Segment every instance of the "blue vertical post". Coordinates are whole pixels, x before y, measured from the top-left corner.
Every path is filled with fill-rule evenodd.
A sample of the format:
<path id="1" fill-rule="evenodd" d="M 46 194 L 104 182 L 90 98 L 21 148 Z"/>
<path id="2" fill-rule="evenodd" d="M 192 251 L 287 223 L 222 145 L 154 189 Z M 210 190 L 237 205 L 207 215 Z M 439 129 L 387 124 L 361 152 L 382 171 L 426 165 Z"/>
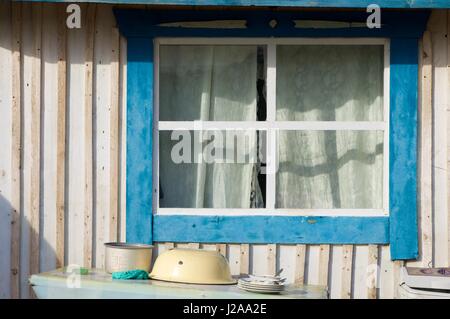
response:
<path id="1" fill-rule="evenodd" d="M 418 38 L 391 38 L 390 95 L 390 219 L 390 240 L 391 258 L 395 260 L 408 259 L 415 259 L 418 255 L 418 236 L 417 213 L 417 163 L 417 119 L 418 97 Z"/>
<path id="2" fill-rule="evenodd" d="M 137 38 L 129 37 L 127 43 L 127 116 L 126 185 L 126 241 L 132 243 L 152 243 L 152 141 L 153 119 L 153 40 L 149 38 Z"/>

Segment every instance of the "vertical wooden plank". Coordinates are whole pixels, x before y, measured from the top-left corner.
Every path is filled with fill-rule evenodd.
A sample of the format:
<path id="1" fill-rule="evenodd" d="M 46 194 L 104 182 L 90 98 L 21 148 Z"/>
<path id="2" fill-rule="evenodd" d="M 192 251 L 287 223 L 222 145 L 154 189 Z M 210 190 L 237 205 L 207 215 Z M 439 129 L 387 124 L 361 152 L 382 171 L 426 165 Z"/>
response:
<path id="1" fill-rule="evenodd" d="M 268 265 L 267 261 L 268 257 L 268 252 L 267 245 L 261 244 L 251 244 L 250 247 L 251 251 L 250 252 L 250 258 L 249 263 L 250 273 L 256 275 L 267 275 L 268 273 Z"/>
<path id="2" fill-rule="evenodd" d="M 227 245 L 225 244 L 217 244 L 216 247 L 216 251 L 220 253 L 225 257 L 226 257 L 227 253 Z"/>
<path id="3" fill-rule="evenodd" d="M 230 271 L 233 276 L 239 276 L 240 274 L 240 245 L 236 244 L 229 244 L 228 247 L 228 255 L 227 259 L 230 266 Z"/>
<path id="4" fill-rule="evenodd" d="M 394 277 L 393 284 L 393 288 L 394 298 L 399 298 L 399 288 L 398 290 L 400 279 L 400 270 L 403 266 L 404 265 L 404 261 L 394 261 L 393 264 L 393 279 Z"/>
<path id="5" fill-rule="evenodd" d="M 66 156 L 65 152 L 66 148 L 66 80 L 67 76 L 66 61 L 66 15 L 64 6 L 58 6 L 57 39 L 58 60 L 57 65 L 57 79 L 58 83 L 57 92 L 57 138 L 56 185 L 56 265 L 58 268 L 64 266 L 65 254 L 65 190 Z"/>
<path id="6" fill-rule="evenodd" d="M 319 262 L 319 285 L 326 286 L 328 285 L 329 271 L 330 248 L 330 245 L 320 245 Z"/>
<path id="7" fill-rule="evenodd" d="M 93 92 L 93 156 L 94 160 L 93 167 L 93 195 L 94 193 L 93 222 L 94 233 L 93 240 L 93 256 L 95 256 L 93 263 L 95 267 L 103 268 L 105 257 L 105 252 L 104 243 L 111 240 L 111 229 L 114 235 L 118 232 L 112 228 L 112 223 L 116 223 L 116 215 L 111 204 L 114 206 L 111 196 L 112 195 L 114 199 L 118 198 L 114 194 L 111 183 L 117 178 L 112 175 L 111 160 L 114 160 L 111 153 L 113 146 L 111 143 L 111 137 L 114 132 L 110 121 L 114 115 L 112 113 L 114 93 L 114 85 L 117 75 L 113 73 L 114 65 L 111 58 L 112 52 L 112 31 L 114 23 L 111 10 L 108 5 L 99 4 L 96 8 L 94 27 L 94 40 L 95 46 L 93 52 L 94 59 L 93 64 L 93 86 L 95 89 Z"/>
<path id="8" fill-rule="evenodd" d="M 31 170 L 30 225 L 29 248 L 30 246 L 29 273 L 34 274 L 39 273 L 40 241 L 40 166 L 41 108 L 41 42 L 42 20 L 42 4 L 34 4 L 32 8 L 33 47 L 33 53 L 34 55 L 32 68 L 31 97 Z M 33 292 L 30 286 L 30 295 L 33 296 Z"/>
<path id="9" fill-rule="evenodd" d="M 419 101 L 420 123 L 420 144 L 419 151 L 420 160 L 419 169 L 420 173 L 419 194 L 420 243 L 421 249 L 421 266 L 425 267 L 432 266 L 433 262 L 433 223 L 432 216 L 433 212 L 432 195 L 432 117 L 433 113 L 432 108 L 432 73 L 433 55 L 432 51 L 431 36 L 430 31 L 425 31 L 421 42 L 420 61 Z"/>
<path id="10" fill-rule="evenodd" d="M 39 252 L 40 212 L 40 142 L 41 132 L 40 127 L 41 87 L 40 82 L 41 60 L 40 55 L 42 18 L 41 20 L 41 4 L 34 6 L 30 4 L 22 4 L 22 23 L 21 34 L 23 46 L 21 48 L 22 52 L 21 63 L 22 70 L 21 105 L 23 109 L 21 118 L 23 122 L 22 129 L 23 150 L 21 163 L 23 183 L 20 191 L 22 198 L 20 240 L 20 288 L 21 297 L 25 298 L 29 296 L 30 291 L 27 279 L 29 275 L 39 271 Z"/>
<path id="11" fill-rule="evenodd" d="M 1 152 L 0 161 L 0 257 L 0 295 L 0 299 L 10 298 L 11 294 L 11 283 L 10 279 L 11 273 L 11 218 L 12 212 L 11 195 L 11 170 L 12 148 L 12 138 L 11 134 L 12 124 L 12 110 L 11 106 L 12 98 L 12 41 L 11 18 L 11 2 L 0 2 L 0 101 L 0 126 L 4 134 L 0 134 L 0 148 Z"/>
<path id="12" fill-rule="evenodd" d="M 11 160 L 11 256 L 11 276 L 10 280 L 11 290 L 11 298 L 20 298 L 20 239 L 21 219 L 20 215 L 21 209 L 21 189 L 21 164 L 22 142 L 22 123 L 21 119 L 22 115 L 21 100 L 21 47 L 22 3 L 12 3 L 12 9 L 11 13 L 12 19 L 12 90 L 12 132 L 11 151 L 12 155 Z"/>
<path id="13" fill-rule="evenodd" d="M 276 259 L 277 271 L 281 271 L 280 276 L 286 279 L 286 284 L 291 284 L 295 282 L 295 273 L 296 251 L 296 245 L 279 244 L 277 248 L 277 254 Z"/>
<path id="14" fill-rule="evenodd" d="M 42 46 L 41 51 L 42 69 L 41 73 L 42 83 L 41 132 L 42 130 L 41 151 L 41 195 L 40 216 L 42 224 L 40 232 L 40 272 L 56 269 L 56 244 L 57 213 L 56 200 L 57 188 L 56 184 L 57 180 L 57 139 L 58 135 L 57 128 L 58 88 L 57 65 L 58 58 L 57 41 L 57 6 L 49 3 L 44 3 L 42 9 Z"/>
<path id="15" fill-rule="evenodd" d="M 368 299 L 377 299 L 377 287 L 379 278 L 378 269 L 379 268 L 378 261 L 378 246 L 376 245 L 369 245 L 368 248 L 368 266 L 369 268 L 366 275 L 370 276 L 367 280 L 367 290 L 368 288 L 367 295 Z"/>
<path id="16" fill-rule="evenodd" d="M 66 29 L 66 41 L 67 47 L 66 56 L 67 80 L 66 84 L 67 88 L 66 92 L 67 106 L 67 123 L 66 127 L 67 133 L 66 160 L 66 192 L 67 196 L 66 207 L 66 222 L 65 237 L 67 249 L 65 259 L 68 264 L 75 264 L 83 266 L 84 262 L 84 224 L 85 202 L 85 164 L 85 131 L 84 126 L 85 100 L 85 81 L 86 75 L 85 62 L 86 30 L 86 22 L 87 4 L 80 4 L 82 15 L 82 22 L 83 28 L 79 29 Z"/>
<path id="17" fill-rule="evenodd" d="M 351 286 L 352 288 L 352 278 L 353 256 L 353 249 L 354 249 L 353 245 L 344 245 L 343 248 L 342 274 L 341 295 L 341 299 L 350 299 L 352 295 Z"/>
<path id="18" fill-rule="evenodd" d="M 110 241 L 118 241 L 118 225 L 119 183 L 119 103 L 119 51 L 119 32 L 116 26 L 111 29 L 111 58 L 110 62 L 111 78 L 111 98 L 110 121 L 110 201 L 110 208 L 109 237 Z"/>
<path id="19" fill-rule="evenodd" d="M 119 154 L 120 158 L 119 171 L 120 178 L 119 189 L 119 195 L 120 205 L 119 203 L 120 212 L 118 220 L 118 227 L 120 230 L 120 236 L 119 240 L 123 242 L 126 240 L 126 135 L 127 113 L 126 102 L 127 98 L 126 91 L 127 86 L 126 82 L 127 76 L 126 77 L 127 67 L 127 47 L 126 38 L 120 35 L 119 44 L 120 49 L 119 60 L 119 67 L 120 65 L 119 74 L 119 111 L 120 115 L 119 120 Z"/>
<path id="20" fill-rule="evenodd" d="M 85 110 L 84 119 L 85 157 L 85 190 L 84 217 L 83 262 L 85 267 L 92 267 L 92 246 L 93 236 L 92 232 L 93 194 L 93 160 L 92 127 L 93 120 L 92 117 L 92 102 L 93 96 L 92 92 L 93 88 L 93 62 L 94 40 L 94 30 L 96 6 L 95 4 L 88 4 L 86 20 L 86 32 L 85 61 Z"/>
<path id="21" fill-rule="evenodd" d="M 22 141 L 23 145 L 21 158 L 22 164 L 22 196 L 21 219 L 20 242 L 20 298 L 29 298 L 29 287 L 26 280 L 30 274 L 30 247 L 32 203 L 32 172 L 33 164 L 32 155 L 33 149 L 32 136 L 32 128 L 33 114 L 32 110 L 33 88 L 33 77 L 34 61 L 35 57 L 34 52 L 33 21 L 32 8 L 30 3 L 24 3 L 22 6 L 22 25 L 21 30 L 22 44 L 21 51 L 22 55 L 21 59 L 22 77 L 21 89 L 22 99 L 21 103 L 22 109 Z"/>
<path id="22" fill-rule="evenodd" d="M 435 267 L 443 267 L 447 266 L 448 258 L 448 205 L 447 201 L 448 187 L 448 178 L 446 169 L 448 157 L 447 140 L 447 120 L 448 86 L 449 79 L 447 72 L 448 45 L 447 28 L 447 12 L 444 10 L 433 10 L 428 23 L 428 29 L 431 35 L 433 62 L 433 94 L 432 98 L 433 102 L 433 154 L 432 166 L 433 182 L 433 220 L 434 224 L 433 243 L 433 263 Z"/>
<path id="23" fill-rule="evenodd" d="M 305 273 L 306 245 L 300 244 L 296 246 L 296 251 L 295 272 L 295 283 L 304 284 L 305 282 Z"/>
<path id="24" fill-rule="evenodd" d="M 320 249 L 320 245 L 319 245 L 313 244 L 315 245 L 307 245 L 306 261 L 305 266 L 305 282 L 309 285 L 318 285 L 319 281 L 319 269 Z"/>
<path id="25" fill-rule="evenodd" d="M 352 286 L 351 290 L 353 299 L 367 299 L 367 291 L 368 287 L 367 283 L 369 271 L 368 273 L 368 269 L 369 251 L 368 245 L 354 245 L 353 252 L 352 275 Z"/>
<path id="26" fill-rule="evenodd" d="M 243 275 L 249 274 L 250 270 L 250 245 L 248 244 L 241 244 L 240 247 L 240 274 Z"/>
<path id="27" fill-rule="evenodd" d="M 380 253 L 379 257 L 380 263 L 380 269 L 379 292 L 379 299 L 390 299 L 394 298 L 392 281 L 393 283 L 393 263 L 390 256 L 390 250 L 388 245 L 382 245 L 380 248 Z"/>
<path id="28" fill-rule="evenodd" d="M 275 275 L 276 271 L 277 257 L 277 245 L 275 244 L 268 244 L 267 247 L 268 253 L 267 253 L 268 275 Z"/>
<path id="29" fill-rule="evenodd" d="M 342 272 L 343 250 L 343 245 L 332 245 L 330 255 L 331 264 L 330 269 L 329 290 L 329 295 L 331 299 L 341 299 L 341 288 Z"/>

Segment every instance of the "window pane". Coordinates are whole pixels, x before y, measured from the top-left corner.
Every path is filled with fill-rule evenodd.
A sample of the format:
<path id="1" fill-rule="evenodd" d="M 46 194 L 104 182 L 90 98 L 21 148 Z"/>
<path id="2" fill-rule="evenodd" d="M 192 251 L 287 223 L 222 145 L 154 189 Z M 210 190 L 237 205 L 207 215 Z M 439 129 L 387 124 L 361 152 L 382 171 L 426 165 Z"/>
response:
<path id="1" fill-rule="evenodd" d="M 160 158 L 159 168 L 160 180 L 160 202 L 159 207 L 186 208 L 259 208 L 264 207 L 263 189 L 259 186 L 260 180 L 259 173 L 261 169 L 260 149 L 258 145 L 262 143 L 261 132 L 252 131 L 159 131 Z"/>
<path id="2" fill-rule="evenodd" d="M 378 45 L 281 45 L 277 47 L 277 120 L 284 121 L 383 121 L 383 60 L 384 55 L 383 46 Z"/>
<path id="3" fill-rule="evenodd" d="M 257 64 L 258 46 L 204 45 L 160 45 L 160 52 L 159 105 L 160 121 L 191 121 L 195 120 L 224 121 L 253 121 L 257 119 L 257 85 L 258 71 Z"/>
<path id="4" fill-rule="evenodd" d="M 279 165 L 277 174 L 276 197 L 276 207 L 283 208 L 325 209 L 329 208 L 382 209 L 383 203 L 383 131 L 280 131 L 278 142 Z"/>

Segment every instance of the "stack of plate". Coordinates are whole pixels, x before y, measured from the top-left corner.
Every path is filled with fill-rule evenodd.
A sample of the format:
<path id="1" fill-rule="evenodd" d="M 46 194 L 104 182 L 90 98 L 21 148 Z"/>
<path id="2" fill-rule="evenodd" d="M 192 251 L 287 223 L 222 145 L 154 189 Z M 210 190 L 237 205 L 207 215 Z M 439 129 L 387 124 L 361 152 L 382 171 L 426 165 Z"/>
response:
<path id="1" fill-rule="evenodd" d="M 282 292 L 285 288 L 285 285 L 282 283 L 286 280 L 279 277 L 269 276 L 253 276 L 251 275 L 247 278 L 242 278 L 238 280 L 238 288 L 250 292 L 258 293 L 275 294 Z"/>

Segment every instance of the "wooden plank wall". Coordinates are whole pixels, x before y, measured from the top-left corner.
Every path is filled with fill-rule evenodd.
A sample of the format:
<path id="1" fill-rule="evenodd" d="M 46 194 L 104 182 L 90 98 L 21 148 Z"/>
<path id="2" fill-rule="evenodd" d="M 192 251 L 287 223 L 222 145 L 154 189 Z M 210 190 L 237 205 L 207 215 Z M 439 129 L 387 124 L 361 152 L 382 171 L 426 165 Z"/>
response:
<path id="1" fill-rule="evenodd" d="M 16 3 L 1 1 L 0 7 L 0 169 L 0 298 L 32 297 L 27 282 L 30 273 L 49 270 L 62 265 L 74 264 L 102 267 L 104 258 L 103 242 L 124 239 L 126 114 L 124 107 L 126 98 L 126 40 L 118 34 L 110 5 L 82 4 L 82 29 L 65 29 L 65 5 Z M 433 11 L 428 30 L 421 41 L 420 92 L 420 121 L 419 188 L 420 260 L 407 263 L 411 265 L 448 266 L 450 256 L 449 179 L 450 131 L 449 84 L 450 42 L 447 37 L 450 27 L 449 11 Z M 390 262 L 389 246 L 363 245 L 263 245 L 188 244 L 158 243 L 155 255 L 174 246 L 218 250 L 228 258 L 233 274 L 248 273 L 262 274 L 275 272 L 282 268 L 289 281 L 328 285 L 331 298 L 394 298 L 400 263 Z"/>

